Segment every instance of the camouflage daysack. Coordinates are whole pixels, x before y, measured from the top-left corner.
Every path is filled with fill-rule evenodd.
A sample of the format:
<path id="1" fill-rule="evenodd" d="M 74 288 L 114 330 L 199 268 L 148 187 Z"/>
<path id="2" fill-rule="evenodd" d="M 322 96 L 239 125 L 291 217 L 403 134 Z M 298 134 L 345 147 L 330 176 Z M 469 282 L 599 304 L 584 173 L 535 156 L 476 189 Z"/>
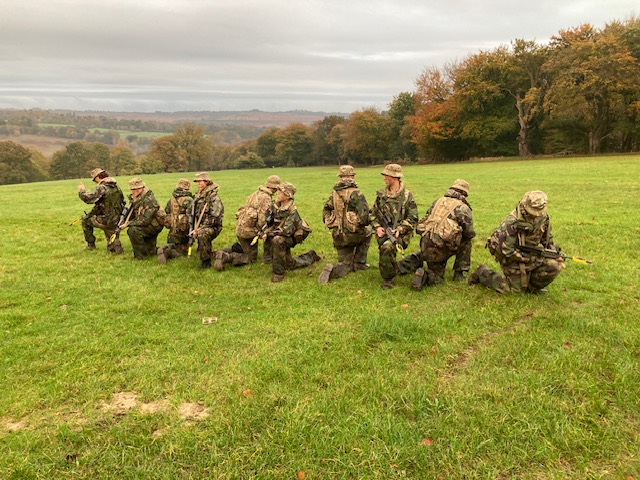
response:
<path id="1" fill-rule="evenodd" d="M 308 237 L 312 230 L 308 224 L 305 220 L 301 218 L 294 233 L 294 238 L 297 244 L 301 243 Z"/>
<path id="2" fill-rule="evenodd" d="M 459 247 L 462 239 L 462 229 L 455 219 L 451 218 L 455 210 L 462 202 L 456 199 L 448 197 L 442 197 L 437 201 L 430 214 L 426 219 L 424 223 L 419 226 L 420 231 L 425 235 L 429 235 L 434 243 L 453 248 Z"/>

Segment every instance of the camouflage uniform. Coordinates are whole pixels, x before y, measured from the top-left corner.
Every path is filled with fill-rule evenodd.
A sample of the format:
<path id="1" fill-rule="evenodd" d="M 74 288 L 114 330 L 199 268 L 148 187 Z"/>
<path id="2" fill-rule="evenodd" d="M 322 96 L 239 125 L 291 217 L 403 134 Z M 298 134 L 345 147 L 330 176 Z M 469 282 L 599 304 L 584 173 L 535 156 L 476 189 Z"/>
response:
<path id="1" fill-rule="evenodd" d="M 446 265 L 449 258 L 455 255 L 455 261 L 453 266 L 454 274 L 454 280 L 463 280 L 465 272 L 469 271 L 471 263 L 472 240 L 475 236 L 472 215 L 472 209 L 467 200 L 469 184 L 465 181 L 458 178 L 447 191 L 444 196 L 432 203 L 423 219 L 419 221 L 416 231 L 422 235 L 420 246 L 421 250 L 406 257 L 398 264 L 401 273 L 416 272 L 412 288 L 419 289 L 425 285 L 434 285 L 443 282 Z M 422 268 L 426 260 L 428 268 L 425 272 Z M 449 235 L 448 239 L 443 237 Z"/>
<path id="2" fill-rule="evenodd" d="M 535 256 L 517 250 L 520 245 L 532 247 L 542 246 L 549 249 L 556 249 L 551 233 L 550 220 L 546 212 L 547 198 L 544 192 L 534 191 L 526 193 L 513 211 L 506 217 L 488 240 L 487 247 L 501 266 L 504 277 L 482 264 L 469 278 L 469 285 L 479 283 L 500 293 L 515 292 L 541 293 L 560 273 L 565 264 L 554 259 Z"/>
<path id="3" fill-rule="evenodd" d="M 369 225 L 369 208 L 365 196 L 360 192 L 354 179 L 355 173 L 353 167 L 346 165 L 342 165 L 337 176 L 341 178 L 335 185 L 332 193 L 328 198 L 323 207 L 323 220 L 325 224 L 331 231 L 334 247 L 337 251 L 338 261 L 337 265 L 327 265 L 319 277 L 319 283 L 325 283 L 330 279 L 340 278 L 355 270 L 364 270 L 368 268 L 367 259 L 368 250 L 371 242 L 372 231 Z"/>
<path id="4" fill-rule="evenodd" d="M 120 216 L 125 204 L 123 193 L 113 178 L 107 176 L 100 179 L 96 187 L 88 191 L 81 186 L 78 193 L 79 198 L 86 204 L 93 204 L 94 206 L 90 212 L 82 217 L 82 227 L 85 239 L 88 249 L 94 249 L 96 240 L 93 232 L 95 227 L 103 230 L 107 241 L 107 251 L 119 254 L 123 253 L 122 247 L 119 241 L 111 243 L 110 238 L 115 232 Z M 101 174 L 107 175 L 105 171 L 101 169 L 94 169 L 91 173 L 94 180 Z"/>
<path id="5" fill-rule="evenodd" d="M 237 223 L 236 232 L 237 240 L 231 247 L 220 250 L 216 253 L 215 269 L 221 271 L 227 263 L 236 266 L 240 266 L 256 262 L 259 248 L 257 237 L 261 231 L 267 227 L 268 218 L 272 213 L 273 195 L 281 182 L 279 177 L 275 175 L 270 175 L 263 186 L 259 186 L 257 190 L 246 198 L 244 205 L 237 210 L 236 215 Z M 267 237 L 264 242 L 263 257 L 266 263 L 270 263 L 271 238 Z"/>
<path id="6" fill-rule="evenodd" d="M 404 182 L 400 181 L 400 189 L 393 193 L 389 188 L 378 191 L 375 202 L 370 212 L 370 224 L 375 232 L 381 225 L 380 218 L 386 221 L 392 230 L 396 230 L 399 234 L 397 238 L 398 243 L 403 249 L 407 247 L 409 243 L 418 220 L 418 209 L 412 193 L 406 189 Z M 396 245 L 385 235 L 381 237 L 376 235 L 379 248 L 379 270 L 384 281 L 383 288 L 390 288 L 393 284 L 393 280 L 399 272 L 396 256 Z M 400 165 L 390 164 L 385 167 L 383 175 L 399 179 L 403 177 Z"/>
<path id="7" fill-rule="evenodd" d="M 278 185 L 278 190 L 286 195 L 286 200 L 276 200 L 273 209 L 274 225 L 267 230 L 267 236 L 271 237 L 272 269 L 272 282 L 278 282 L 282 280 L 286 271 L 306 267 L 321 259 L 314 250 L 310 250 L 304 254 L 293 257 L 290 250 L 304 239 L 300 236 L 303 223 L 293 199 L 296 189 L 292 184 L 286 182 Z"/>
<path id="8" fill-rule="evenodd" d="M 191 211 L 193 200 L 193 195 L 190 191 L 190 184 L 187 179 L 181 178 L 178 183 L 164 209 L 167 215 L 165 221 L 165 227 L 169 229 L 167 239 L 168 245 L 158 248 L 158 261 L 162 264 L 172 258 L 187 254 L 189 241 L 189 212 Z"/>
<path id="9" fill-rule="evenodd" d="M 218 194 L 219 185 L 211 181 L 206 172 L 201 172 L 196 175 L 195 181 L 206 181 L 208 186 L 197 192 L 194 198 L 190 219 L 190 223 L 194 228 L 194 237 L 198 243 L 197 249 L 201 263 L 199 268 L 210 268 L 213 254 L 212 249 L 212 241 L 221 233 L 224 213 L 224 206 Z"/>
<path id="10" fill-rule="evenodd" d="M 160 207 L 152 191 L 148 189 L 140 179 L 134 178 L 129 183 L 129 187 L 132 191 L 136 185 L 141 185 L 142 190 L 140 194 L 136 197 L 132 194 L 128 196 L 130 203 L 128 210 L 131 214 L 129 218 L 127 233 L 129 237 L 133 250 L 134 258 L 139 259 L 143 259 L 156 254 L 156 247 L 157 237 L 164 227 L 159 221 L 157 213 Z"/>

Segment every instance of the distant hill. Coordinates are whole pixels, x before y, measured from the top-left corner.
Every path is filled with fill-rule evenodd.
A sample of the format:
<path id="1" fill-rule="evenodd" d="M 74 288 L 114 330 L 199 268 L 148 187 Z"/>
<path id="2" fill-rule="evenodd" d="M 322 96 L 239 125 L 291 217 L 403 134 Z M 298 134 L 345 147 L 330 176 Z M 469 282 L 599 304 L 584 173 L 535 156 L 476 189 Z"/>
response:
<path id="1" fill-rule="evenodd" d="M 314 112 L 303 110 L 297 110 L 282 112 L 268 112 L 255 109 L 248 111 L 193 111 L 171 112 L 119 112 L 97 111 L 83 111 L 51 110 L 58 113 L 73 113 L 78 116 L 88 116 L 114 118 L 120 120 L 134 120 L 160 122 L 175 123 L 191 122 L 209 124 L 223 124 L 242 125 L 258 127 L 283 127 L 293 123 L 311 124 L 328 116 L 337 115 L 346 117 L 350 114 L 333 112 L 329 113 L 323 112 Z"/>

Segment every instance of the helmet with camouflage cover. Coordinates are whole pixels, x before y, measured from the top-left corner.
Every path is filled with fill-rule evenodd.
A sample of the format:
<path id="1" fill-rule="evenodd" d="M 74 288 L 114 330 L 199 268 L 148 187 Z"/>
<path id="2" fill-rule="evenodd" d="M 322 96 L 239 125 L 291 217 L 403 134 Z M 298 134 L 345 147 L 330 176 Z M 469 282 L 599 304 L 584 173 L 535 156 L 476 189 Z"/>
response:
<path id="1" fill-rule="evenodd" d="M 281 182 L 280 178 L 276 175 L 270 175 L 267 179 L 265 183 L 265 187 L 275 190 Z"/>
<path id="2" fill-rule="evenodd" d="M 98 167 L 98 168 L 93 169 L 90 173 L 91 178 L 94 179 L 100 175 L 101 174 L 107 172 L 103 169 Z"/>
<path id="3" fill-rule="evenodd" d="M 541 216 L 546 214 L 547 206 L 547 196 L 544 192 L 540 191 L 532 191 L 525 193 L 520 202 L 520 204 L 529 215 L 536 217 Z"/>
<path id="4" fill-rule="evenodd" d="M 137 177 L 133 177 L 128 183 L 129 189 L 132 190 L 136 189 L 143 188 L 145 187 L 145 183 L 139 178 Z"/>
<path id="5" fill-rule="evenodd" d="M 293 198 L 296 192 L 296 187 L 292 184 L 288 182 L 283 182 L 277 186 L 277 189 L 282 192 L 290 198 Z"/>
<path id="6" fill-rule="evenodd" d="M 384 176 L 394 177 L 397 178 L 401 178 L 403 177 L 402 168 L 399 164 L 389 164 L 384 167 L 383 173 L 380 173 Z"/>
<path id="7" fill-rule="evenodd" d="M 355 176 L 355 172 L 353 167 L 349 165 L 342 165 L 339 167 L 339 171 L 337 175 L 339 177 L 351 176 Z"/>

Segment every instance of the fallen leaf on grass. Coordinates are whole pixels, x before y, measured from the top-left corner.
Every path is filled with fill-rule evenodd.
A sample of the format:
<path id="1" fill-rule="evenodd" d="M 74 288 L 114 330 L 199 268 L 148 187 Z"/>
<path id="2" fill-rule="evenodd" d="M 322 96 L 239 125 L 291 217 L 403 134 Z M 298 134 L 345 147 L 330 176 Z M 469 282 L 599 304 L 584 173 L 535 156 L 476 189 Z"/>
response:
<path id="1" fill-rule="evenodd" d="M 297 479 L 299 480 L 303 480 L 305 477 L 305 472 L 303 471 L 299 471 L 297 474 Z"/>
<path id="2" fill-rule="evenodd" d="M 434 346 L 430 349 L 429 353 L 430 355 L 435 356 L 437 353 L 437 348 L 438 347 Z"/>
<path id="3" fill-rule="evenodd" d="M 426 446 L 431 446 L 433 443 L 433 439 L 429 437 L 422 439 L 422 444 Z"/>
<path id="4" fill-rule="evenodd" d="M 215 323 L 218 321 L 218 317 L 204 317 L 202 320 L 202 324 L 206 325 L 209 324 Z"/>
<path id="5" fill-rule="evenodd" d="M 630 285 L 629 288 L 630 290 L 634 290 L 636 287 L 635 285 Z"/>
<path id="6" fill-rule="evenodd" d="M 570 342 L 566 341 L 563 343 L 563 347 L 565 348 L 569 348 L 573 346 L 572 345 Z"/>
<path id="7" fill-rule="evenodd" d="M 361 290 L 357 290 L 357 294 L 362 295 L 363 291 Z"/>
<path id="8" fill-rule="evenodd" d="M 245 389 L 242 393 L 243 396 L 246 397 L 250 396 L 252 394 L 252 390 L 250 389 Z"/>
<path id="9" fill-rule="evenodd" d="M 404 308 L 408 308 L 409 305 L 407 304 L 402 304 L 401 307 Z"/>

